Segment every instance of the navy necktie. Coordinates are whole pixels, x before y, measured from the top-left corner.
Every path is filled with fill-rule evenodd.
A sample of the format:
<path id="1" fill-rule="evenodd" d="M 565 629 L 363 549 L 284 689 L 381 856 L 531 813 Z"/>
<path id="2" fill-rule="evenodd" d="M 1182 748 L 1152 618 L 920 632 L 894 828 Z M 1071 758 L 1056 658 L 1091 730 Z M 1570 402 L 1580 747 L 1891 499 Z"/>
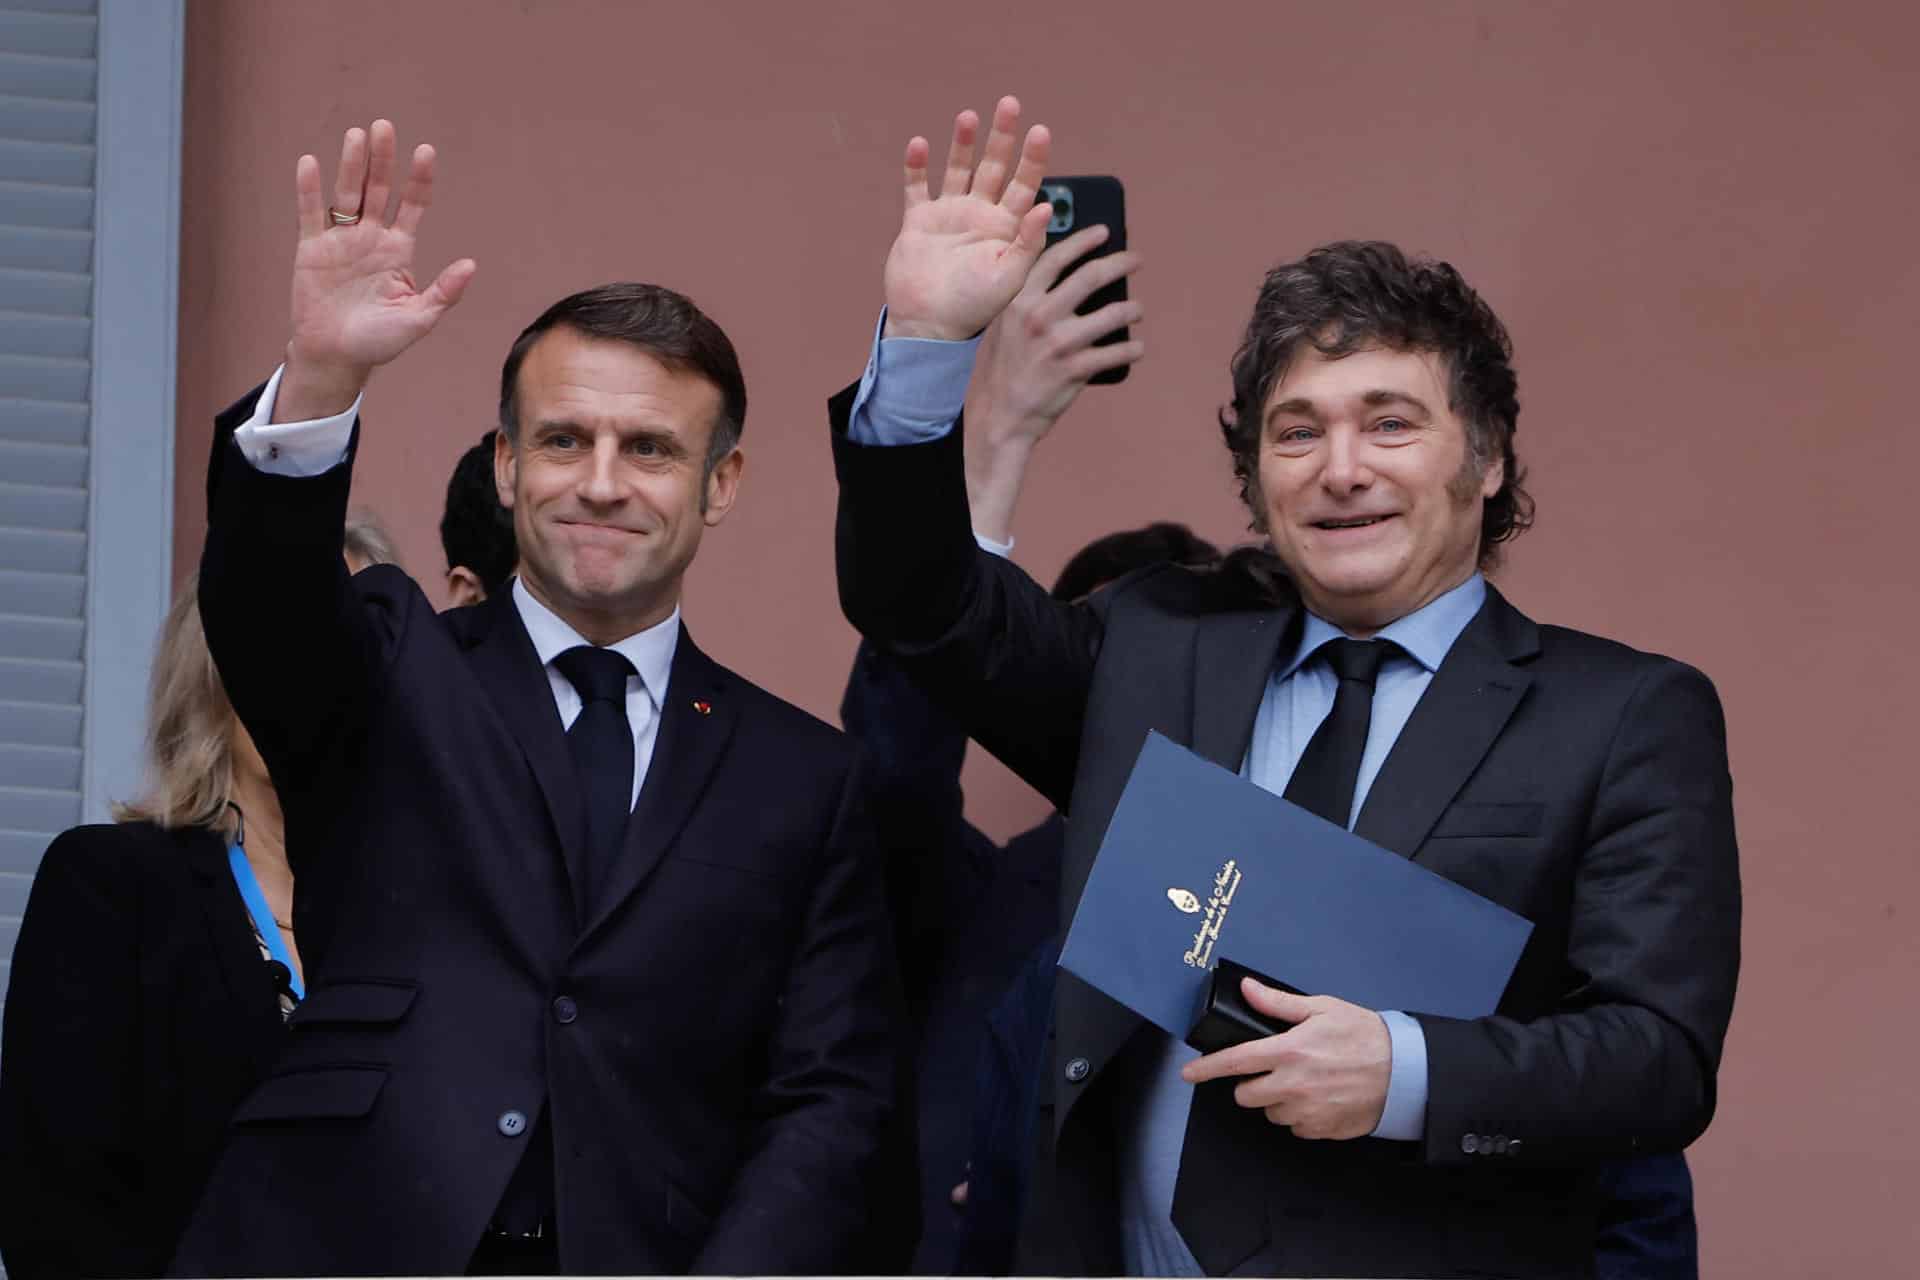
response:
<path id="1" fill-rule="evenodd" d="M 587 823 L 587 865 L 582 869 L 585 883 L 577 886 L 579 903 L 590 907 L 605 884 L 621 849 L 630 812 L 634 771 L 634 739 L 626 711 L 627 679 L 636 672 L 631 662 L 615 650 L 579 645 L 554 657 L 554 665 L 581 696 L 583 708 L 567 732 L 569 750 L 584 794 Z"/>
<path id="2" fill-rule="evenodd" d="M 1324 655 L 1339 679 L 1332 709 L 1314 733 L 1286 786 L 1284 798 L 1344 828 L 1351 814 L 1359 769 L 1369 730 L 1374 686 L 1382 663 L 1400 648 L 1389 640 L 1360 641 L 1341 637 L 1324 645 L 1316 656 Z"/>

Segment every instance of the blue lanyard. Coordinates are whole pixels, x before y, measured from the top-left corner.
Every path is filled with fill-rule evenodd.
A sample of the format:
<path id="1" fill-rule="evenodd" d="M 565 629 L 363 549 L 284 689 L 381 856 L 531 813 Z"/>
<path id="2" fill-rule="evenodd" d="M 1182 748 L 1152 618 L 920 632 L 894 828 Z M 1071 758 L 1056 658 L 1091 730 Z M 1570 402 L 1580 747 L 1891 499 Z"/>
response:
<path id="1" fill-rule="evenodd" d="M 285 967 L 289 976 L 292 993 L 297 1001 L 304 999 L 304 985 L 277 926 L 263 892 L 240 843 L 236 841 L 229 845 L 230 867 L 239 890 L 253 920 L 257 931 L 273 958 Z"/>

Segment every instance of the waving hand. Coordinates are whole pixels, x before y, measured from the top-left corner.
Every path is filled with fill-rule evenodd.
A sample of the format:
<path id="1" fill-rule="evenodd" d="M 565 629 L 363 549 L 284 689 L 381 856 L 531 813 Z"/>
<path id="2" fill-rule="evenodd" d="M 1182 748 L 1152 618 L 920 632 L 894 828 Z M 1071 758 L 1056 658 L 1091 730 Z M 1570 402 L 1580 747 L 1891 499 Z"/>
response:
<path id="1" fill-rule="evenodd" d="M 399 205 L 390 222 L 386 216 L 396 172 L 395 135 L 391 122 L 377 119 L 369 130 L 351 129 L 343 140 L 331 207 L 323 199 L 319 161 L 304 154 L 295 168 L 299 228 L 291 291 L 292 334 L 275 420 L 290 421 L 329 416 L 347 409 L 376 367 L 390 361 L 431 330 L 444 312 L 458 301 L 477 268 L 470 258 L 451 263 L 423 290 L 413 279 L 415 236 L 432 198 L 435 158 L 432 146 L 416 147 Z"/>
<path id="2" fill-rule="evenodd" d="M 965 339 L 985 328 L 1020 290 L 1044 244 L 1049 208 L 1034 201 L 1047 164 L 1051 137 L 1044 126 L 1032 126 L 1021 145 L 1016 134 L 1021 110 L 1017 100 L 1009 95 L 998 102 L 982 159 L 976 167 L 974 158 L 979 119 L 969 110 L 956 117 L 946 170 L 936 191 L 928 176 L 929 146 L 925 138 L 914 136 L 906 148 L 905 215 L 887 259 L 884 278 L 888 311 L 885 336 Z"/>

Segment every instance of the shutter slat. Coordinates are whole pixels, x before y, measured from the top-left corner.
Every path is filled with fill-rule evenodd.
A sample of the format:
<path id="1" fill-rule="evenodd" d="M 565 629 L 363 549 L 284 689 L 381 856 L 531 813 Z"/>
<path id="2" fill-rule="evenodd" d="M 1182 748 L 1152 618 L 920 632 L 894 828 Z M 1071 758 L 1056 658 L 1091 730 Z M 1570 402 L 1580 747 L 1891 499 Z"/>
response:
<path id="1" fill-rule="evenodd" d="M 70 188 L 0 180 L 0 224 L 77 229 L 91 229 L 93 220 L 93 193 L 91 188 Z"/>
<path id="2" fill-rule="evenodd" d="M 86 360 L 91 356 L 91 323 L 86 317 L 48 315 L 0 310 L 0 351 L 21 355 Z"/>
<path id="3" fill-rule="evenodd" d="M 0 84 L 4 84 L 11 95 L 84 102 L 93 106 L 97 69 L 94 59 L 49 58 L 0 51 Z"/>
<path id="4" fill-rule="evenodd" d="M 49 530 L 19 529 L 0 527 L 0 568 L 38 573 L 81 574 L 86 571 L 86 543 L 84 534 Z"/>
<path id="5" fill-rule="evenodd" d="M 0 740 L 41 748 L 57 748 L 78 750 L 81 746 L 82 720 L 80 707 L 68 705 L 0 701 Z"/>
<path id="6" fill-rule="evenodd" d="M 0 93 L 0 136 L 35 141 L 89 144 L 95 142 L 95 112 L 90 102 L 68 102 Z"/>
<path id="7" fill-rule="evenodd" d="M 60 315 L 87 316 L 91 310 L 93 283 L 90 274 L 6 268 L 0 270 L 0 297 L 5 297 L 8 310 L 38 312 Z M 4 193 L 0 191 L 0 203 L 4 202 Z"/>
<path id="8" fill-rule="evenodd" d="M 61 274 L 88 276 L 92 269 L 93 237 L 91 232 L 34 227 L 0 226 L 0 268 L 14 268 Z M 90 295 L 91 279 L 86 284 Z M 6 295 L 11 306 L 11 292 Z"/>
<path id="9" fill-rule="evenodd" d="M 78 748 L 62 748 L 0 742 L 0 778 L 21 786 L 28 787 L 78 791 L 81 783 L 82 753 Z"/>
<path id="10" fill-rule="evenodd" d="M 87 450 L 83 447 L 20 443 L 0 439 L 0 479 L 13 483 L 64 486 L 84 486 L 87 479 Z"/>
<path id="11" fill-rule="evenodd" d="M 96 47 L 96 20 L 91 15 L 67 13 L 23 12 L 0 10 L 0 51 L 52 58 L 93 59 Z"/>
<path id="12" fill-rule="evenodd" d="M 6 601 L 12 612 L 45 617 L 79 619 L 83 617 L 85 604 L 85 578 L 83 574 L 34 573 L 0 569 L 0 600 Z"/>
<path id="13" fill-rule="evenodd" d="M 0 180 L 92 190 L 96 151 L 92 144 L 31 140 L 0 137 Z"/>
<path id="14" fill-rule="evenodd" d="M 88 440 L 88 410 L 86 404 L 33 399 L 0 397 L 0 439 L 50 444 L 85 446 Z"/>
<path id="15" fill-rule="evenodd" d="M 18 917 L 24 913 L 32 881 L 31 869 L 36 865 L 50 841 L 49 837 L 37 832 L 0 831 L 0 916 Z"/>
<path id="16" fill-rule="evenodd" d="M 37 356 L 17 356 L 0 354 L 0 396 L 9 396 L 86 403 L 90 394 L 91 366 L 87 360 L 68 360 Z"/>
<path id="17" fill-rule="evenodd" d="M 0 657 L 0 698 L 15 701 L 29 701 L 70 702 L 77 706 L 82 696 L 83 667 L 80 662 L 40 661 L 21 658 Z M 0 829 L 7 824 L 0 822 Z"/>
<path id="18" fill-rule="evenodd" d="M 71 792 L 8 786 L 0 786 L 0 827 L 15 830 L 60 832 L 79 823 L 81 798 L 76 790 Z"/>
<path id="19" fill-rule="evenodd" d="M 0 526 L 22 529 L 42 529 L 66 532 L 85 532 L 87 511 L 87 495 L 84 489 L 0 482 Z"/>
<path id="20" fill-rule="evenodd" d="M 84 624 L 76 621 L 39 618 L 10 614 L 0 616 L 0 652 L 12 657 L 78 662 L 83 659 Z"/>

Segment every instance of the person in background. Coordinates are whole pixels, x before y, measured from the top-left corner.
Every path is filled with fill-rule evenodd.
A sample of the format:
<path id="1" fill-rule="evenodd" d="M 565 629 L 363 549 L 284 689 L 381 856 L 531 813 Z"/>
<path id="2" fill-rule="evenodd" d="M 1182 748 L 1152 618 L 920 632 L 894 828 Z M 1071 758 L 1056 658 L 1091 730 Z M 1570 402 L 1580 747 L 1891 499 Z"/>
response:
<path id="1" fill-rule="evenodd" d="M 377 516 L 367 508 L 359 508 L 349 512 L 344 525 L 343 554 L 350 574 L 356 574 L 373 565 L 389 564 L 404 568 L 393 540 Z"/>
<path id="2" fill-rule="evenodd" d="M 448 608 L 479 603 L 500 590 L 512 576 L 518 559 L 511 514 L 500 502 L 494 478 L 495 430 L 489 430 L 460 457 L 448 481 L 440 533 L 445 556 Z"/>
<path id="3" fill-rule="evenodd" d="M 230 1116 L 281 1050 L 283 1025 L 304 993 L 304 972 L 292 926 L 293 875 L 286 855 L 280 804 L 261 755 L 234 713 L 207 648 L 192 574 L 165 618 L 152 667 L 144 795 L 115 809 L 115 823 L 77 827 L 54 840 L 41 860 L 16 943 L 0 1053 L 0 1258 L 11 1278 L 161 1275 L 208 1174 Z M 393 545 L 375 518 L 363 509 L 350 518 L 344 554 L 351 571 L 396 560 Z"/>

